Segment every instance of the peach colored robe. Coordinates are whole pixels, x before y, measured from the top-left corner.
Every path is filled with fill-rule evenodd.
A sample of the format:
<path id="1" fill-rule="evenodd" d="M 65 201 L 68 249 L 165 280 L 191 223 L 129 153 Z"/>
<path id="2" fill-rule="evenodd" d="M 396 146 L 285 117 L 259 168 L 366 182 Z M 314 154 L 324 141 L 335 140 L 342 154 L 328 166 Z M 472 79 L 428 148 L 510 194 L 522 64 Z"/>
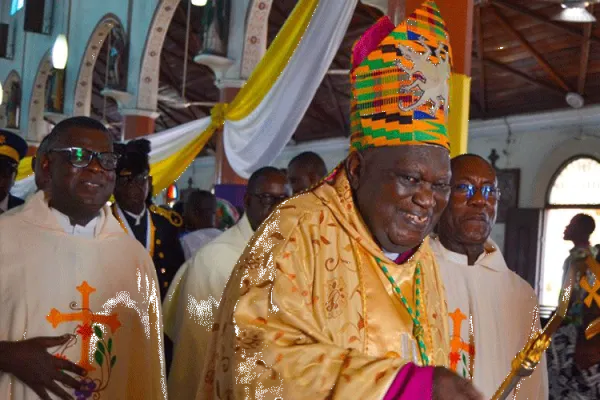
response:
<path id="1" fill-rule="evenodd" d="M 376 262 L 376 256 L 382 260 L 401 287 L 410 304 L 414 304 L 414 274 L 417 263 L 422 263 L 424 292 L 421 310 L 428 356 L 435 365 L 446 365 L 448 360 L 448 317 L 444 299 L 444 291 L 435 261 L 427 240 L 407 263 L 399 266 L 387 259 L 371 237 L 355 208 L 345 171 L 341 170 L 335 175 L 312 191 L 295 197 L 280 205 L 255 234 L 232 274 L 225 290 L 213 327 L 213 334 L 196 399 L 365 399 L 382 399 L 399 371 L 408 362 L 422 364 L 414 338 L 412 321 Z"/>
<path id="2" fill-rule="evenodd" d="M 143 247 L 123 231 L 107 206 L 101 210 L 93 237 L 69 235 L 45 202 L 43 193 L 39 192 L 29 199 L 21 210 L 0 218 L 0 341 L 15 341 L 43 336 L 59 336 L 73 333 L 76 339 L 63 347 L 50 349 L 51 354 L 79 363 L 89 371 L 85 381 L 88 391 L 79 395 L 73 390 L 69 391 L 74 397 L 104 400 L 130 399 L 157 400 L 166 399 L 166 385 L 164 373 L 161 313 L 156 274 L 152 261 Z M 31 400 L 39 398 L 34 392 L 11 375 L 0 372 L 0 400 Z"/>

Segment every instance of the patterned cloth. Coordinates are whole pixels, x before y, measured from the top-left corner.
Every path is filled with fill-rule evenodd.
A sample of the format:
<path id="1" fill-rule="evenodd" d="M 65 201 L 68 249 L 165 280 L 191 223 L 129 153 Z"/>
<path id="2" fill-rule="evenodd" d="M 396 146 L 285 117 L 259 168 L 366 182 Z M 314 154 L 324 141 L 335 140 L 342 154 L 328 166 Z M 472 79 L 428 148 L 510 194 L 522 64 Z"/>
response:
<path id="1" fill-rule="evenodd" d="M 553 337 L 552 343 L 547 353 L 549 374 L 550 390 L 550 400 L 593 400 L 600 399 L 600 364 L 597 364 L 587 369 L 581 369 L 575 364 L 574 359 L 578 333 L 578 328 L 572 325 L 567 325 L 558 330 Z"/>
<path id="2" fill-rule="evenodd" d="M 439 145 L 449 149 L 450 144 L 447 129 L 451 51 L 446 27 L 435 2 L 428 0 L 395 29 L 388 17 L 383 17 L 360 38 L 353 48 L 351 80 L 352 87 L 351 108 L 351 147 L 354 152 L 371 147 L 424 144 Z"/>
<path id="3" fill-rule="evenodd" d="M 411 306 L 415 304 L 415 271 L 418 263 L 422 266 L 424 287 L 420 307 L 428 357 L 434 365 L 448 365 L 448 319 L 441 279 L 427 239 L 413 256 L 400 267 L 385 256 L 368 231 L 355 206 L 346 173 L 342 169 L 316 188 L 282 203 L 261 226 L 250 241 L 232 273 L 212 324 L 211 340 L 206 353 L 203 376 L 194 378 L 201 386 L 197 393 L 196 400 L 223 399 L 359 399 L 383 399 L 393 381 L 407 385 L 416 376 L 408 370 L 398 374 L 407 363 L 422 364 L 413 333 L 413 323 L 378 264 L 378 258 L 402 290 Z M 202 329 L 197 318 L 196 331 Z"/>

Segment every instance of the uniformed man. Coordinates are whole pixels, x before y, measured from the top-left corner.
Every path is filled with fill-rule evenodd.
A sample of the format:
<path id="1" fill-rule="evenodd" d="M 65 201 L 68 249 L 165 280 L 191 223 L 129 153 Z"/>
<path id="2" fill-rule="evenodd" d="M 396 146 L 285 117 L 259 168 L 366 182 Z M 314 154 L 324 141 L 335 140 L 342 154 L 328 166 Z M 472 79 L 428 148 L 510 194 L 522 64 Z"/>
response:
<path id="1" fill-rule="evenodd" d="M 115 149 L 121 156 L 117 168 L 117 180 L 114 193 L 116 202 L 112 207 L 114 215 L 119 221 L 124 230 L 137 239 L 148 251 L 152 257 L 156 268 L 160 286 L 161 297 L 165 296 L 169 285 L 178 269 L 185 261 L 183 251 L 178 238 L 178 232 L 184 220 L 178 213 L 158 207 L 147 201 L 152 186 L 149 163 L 150 141 L 141 139 L 124 144 L 116 144 Z"/>
<path id="2" fill-rule="evenodd" d="M 19 136 L 11 132 L 0 129 L 0 215 L 9 210 L 23 204 L 23 200 L 10 194 L 10 190 L 14 185 L 19 163 L 26 155 L 28 147 L 27 142 Z"/>

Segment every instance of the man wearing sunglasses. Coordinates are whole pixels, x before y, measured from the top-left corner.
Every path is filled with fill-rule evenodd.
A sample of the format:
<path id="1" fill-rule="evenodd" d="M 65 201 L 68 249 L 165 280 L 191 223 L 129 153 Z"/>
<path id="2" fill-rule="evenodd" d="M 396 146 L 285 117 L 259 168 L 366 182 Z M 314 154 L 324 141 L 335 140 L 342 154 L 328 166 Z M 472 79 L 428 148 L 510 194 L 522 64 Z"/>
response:
<path id="1" fill-rule="evenodd" d="M 0 129 L 0 215 L 7 211 L 23 204 L 23 200 L 10 194 L 10 190 L 14 184 L 19 163 L 26 155 L 28 147 L 26 141 L 19 136 L 11 132 Z"/>
<path id="2" fill-rule="evenodd" d="M 233 268 L 253 234 L 278 204 L 286 199 L 290 194 L 285 173 L 273 167 L 265 167 L 258 170 L 249 178 L 245 199 L 245 214 L 238 223 L 213 240 L 202 247 L 182 268 L 187 268 L 179 285 L 179 296 L 172 296 L 176 288 L 170 290 L 165 307 L 165 332 L 172 337 L 175 342 L 174 358 L 168 384 L 169 396 L 175 399 L 194 399 L 200 382 L 205 351 L 210 333 L 209 318 L 216 311 L 221 295 Z"/>
<path id="3" fill-rule="evenodd" d="M 114 187 L 118 156 L 113 150 L 112 139 L 102 123 L 87 117 L 76 117 L 64 120 L 55 126 L 46 141 L 46 152 L 40 155 L 38 172 L 44 174 L 42 189 L 28 200 L 20 211 L 0 218 L 0 382 L 0 397 L 14 400 L 96 398 L 118 399 L 123 398 L 165 399 L 164 378 L 161 313 L 156 275 L 151 259 L 141 246 L 123 232 L 107 204 Z"/>
<path id="4" fill-rule="evenodd" d="M 473 382 L 486 398 L 490 398 L 511 369 L 511 362 L 527 341 L 534 329 L 539 329 L 540 324 L 536 296 L 530 285 L 508 268 L 501 252 L 490 236 L 495 220 L 500 197 L 495 170 L 487 161 L 478 156 L 469 154 L 456 157 L 451 162 L 452 174 L 450 200 L 438 224 L 438 234 L 431 242 L 439 265 L 447 296 L 451 345 L 449 363 L 452 370 Z M 547 399 L 547 375 L 545 360 L 532 376 L 522 381 L 517 399 Z"/>

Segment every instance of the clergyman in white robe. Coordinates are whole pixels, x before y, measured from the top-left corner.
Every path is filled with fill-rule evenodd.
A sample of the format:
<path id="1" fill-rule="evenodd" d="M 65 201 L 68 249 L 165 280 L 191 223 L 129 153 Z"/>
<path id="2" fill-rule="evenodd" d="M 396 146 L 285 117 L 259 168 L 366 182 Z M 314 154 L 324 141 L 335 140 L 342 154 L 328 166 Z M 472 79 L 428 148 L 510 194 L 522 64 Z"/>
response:
<path id="1" fill-rule="evenodd" d="M 86 388 L 69 393 L 77 398 L 166 400 L 166 384 L 164 372 L 161 313 L 156 273 L 149 255 L 139 243 L 125 234 L 108 207 L 104 207 L 96 218 L 84 227 L 71 225 L 68 217 L 49 207 L 41 191 L 27 201 L 22 209 L 0 218 L 0 341 L 17 341 L 37 337 L 73 334 L 73 339 L 62 347 L 51 350 L 54 355 L 77 363 L 88 371 L 87 377 L 79 378 Z M 35 393 L 12 375 L 0 372 L 0 400 L 33 400 L 39 398 Z"/>
<path id="2" fill-rule="evenodd" d="M 194 399 L 201 380 L 205 353 L 212 328 L 213 315 L 216 311 L 223 291 L 234 267 L 254 233 L 247 216 L 243 216 L 238 223 L 207 244 L 200 248 L 196 255 L 184 264 L 173 281 L 165 299 L 163 307 L 165 315 L 165 332 L 174 341 L 174 353 L 168 380 L 168 388 L 170 399 Z"/>
<path id="3" fill-rule="evenodd" d="M 540 328 L 538 305 L 535 292 L 528 283 L 508 268 L 504 259 L 496 244 L 489 238 L 485 245 L 485 250 L 473 265 L 468 265 L 467 256 L 447 250 L 434 235 L 430 243 L 437 260 L 445 288 L 448 308 L 451 351 L 450 356 L 450 368 L 461 376 L 472 380 L 477 389 L 481 391 L 485 398 L 491 398 L 511 369 L 511 363 L 516 354 L 521 350 L 532 334 Z M 545 356 L 531 377 L 522 380 L 516 398 L 531 400 L 548 399 L 548 386 L 546 361 Z"/>

